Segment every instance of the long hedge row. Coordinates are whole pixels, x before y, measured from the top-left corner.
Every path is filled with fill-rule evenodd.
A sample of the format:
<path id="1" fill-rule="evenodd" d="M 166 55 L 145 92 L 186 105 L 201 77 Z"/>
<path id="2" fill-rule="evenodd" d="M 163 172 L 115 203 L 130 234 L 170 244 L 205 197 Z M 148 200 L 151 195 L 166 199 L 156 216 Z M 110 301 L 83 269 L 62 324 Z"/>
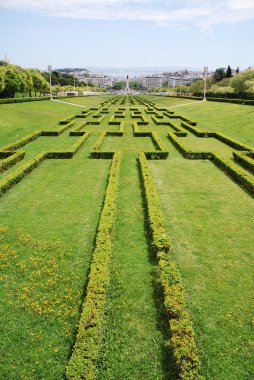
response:
<path id="1" fill-rule="evenodd" d="M 183 156 L 184 157 L 190 159 L 209 159 L 212 157 L 212 153 L 211 152 L 197 151 L 193 151 L 186 146 L 182 140 L 178 138 L 174 132 L 169 132 L 168 134 L 168 138 L 177 149 Z"/>
<path id="2" fill-rule="evenodd" d="M 116 152 L 113 157 L 107 189 L 96 237 L 95 248 L 93 253 L 85 299 L 83 305 L 81 314 L 75 343 L 72 354 L 66 369 L 66 376 L 68 380 L 82 380 L 80 379 L 92 380 L 96 379 L 96 363 L 99 355 L 106 303 L 107 291 L 110 279 L 110 261 L 112 250 L 112 237 L 116 211 L 117 201 L 117 196 L 119 181 L 120 153 Z"/>
<path id="3" fill-rule="evenodd" d="M 171 333 L 171 342 L 174 359 L 179 379 L 186 380 L 201 380 L 200 371 L 200 360 L 198 355 L 193 326 L 188 312 L 184 294 L 184 288 L 181 280 L 181 276 L 169 252 L 171 244 L 171 240 L 166 231 L 165 224 L 158 194 L 149 169 L 145 155 L 142 152 L 139 156 L 139 160 L 146 199 L 146 203 L 152 246 L 158 260 L 160 281 L 164 292 L 164 303 L 167 313 L 169 325 Z"/>
<path id="4" fill-rule="evenodd" d="M 254 162 L 253 157 L 254 159 L 254 152 L 249 152 L 249 155 L 248 152 L 233 152 L 234 160 L 239 163 L 240 163 L 240 165 L 252 173 L 254 173 Z"/>
<path id="5" fill-rule="evenodd" d="M 0 158 L 3 158 L 3 160 L 0 164 L 0 173 L 2 173 L 7 170 L 11 167 L 15 165 L 15 164 L 23 159 L 25 155 L 25 152 L 17 152 L 9 151 L 11 152 L 6 151 L 4 152 L 0 152 Z"/>
<path id="6" fill-rule="evenodd" d="M 198 137 L 209 138 L 215 138 L 220 141 L 230 146 L 235 149 L 240 150 L 244 150 L 249 151 L 253 150 L 253 147 L 249 146 L 246 144 L 242 143 L 237 140 L 218 132 L 209 132 L 200 130 L 197 128 L 185 122 L 181 122 L 181 126 L 193 133 L 194 135 Z"/>
<path id="7" fill-rule="evenodd" d="M 53 158 L 56 159 L 68 159 L 73 158 L 74 155 L 88 138 L 91 132 L 86 132 L 78 141 L 73 144 L 70 150 L 66 151 L 54 151 L 42 152 L 35 157 L 31 160 L 23 165 L 0 182 L 0 196 L 2 195 L 12 187 L 19 182 L 28 174 L 30 173 L 41 164 L 44 160 Z M 24 154 L 21 151 L 20 154 Z"/>
<path id="8" fill-rule="evenodd" d="M 36 131 L 20 139 L 13 143 L 11 143 L 2 147 L 0 150 L 3 151 L 10 151 L 18 149 L 41 136 L 41 131 Z"/>
<path id="9" fill-rule="evenodd" d="M 221 157 L 217 154 L 212 152 L 197 151 L 193 151 L 186 146 L 174 133 L 170 132 L 169 131 L 168 136 L 173 145 L 174 145 L 185 158 L 190 159 L 208 159 L 212 161 L 216 166 L 224 172 L 232 179 L 238 184 L 242 187 L 252 196 L 254 196 L 254 181 L 253 177 L 245 173 L 245 172 L 229 161 Z M 245 153 L 251 153 L 250 151 Z"/>
<path id="10" fill-rule="evenodd" d="M 157 133 L 153 131 L 140 131 L 139 126 L 139 122 L 134 121 L 133 124 L 133 133 L 134 137 L 149 137 L 152 139 L 153 143 L 158 150 L 150 151 L 145 151 L 144 153 L 147 159 L 165 159 L 168 157 L 168 153 L 169 153 L 166 146 Z"/>
<path id="11" fill-rule="evenodd" d="M 64 132 L 68 129 L 69 129 L 76 124 L 74 120 L 62 125 L 61 126 L 61 127 L 55 130 L 50 130 L 46 131 L 46 130 L 41 131 L 41 136 L 58 136 Z"/>

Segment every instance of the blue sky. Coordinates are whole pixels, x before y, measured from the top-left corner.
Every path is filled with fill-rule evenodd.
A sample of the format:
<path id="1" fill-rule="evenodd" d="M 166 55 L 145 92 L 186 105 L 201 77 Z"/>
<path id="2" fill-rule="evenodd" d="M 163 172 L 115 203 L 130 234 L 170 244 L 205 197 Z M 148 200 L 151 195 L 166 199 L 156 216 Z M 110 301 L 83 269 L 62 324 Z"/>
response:
<path id="1" fill-rule="evenodd" d="M 214 0 L 162 0 L 50 0 L 0 0 L 0 59 L 6 52 L 10 61 L 23 67 L 37 67 L 44 70 L 49 63 L 56 67 L 86 67 L 90 66 L 111 67 L 167 66 L 198 67 L 208 66 L 212 69 L 229 65 L 234 68 L 238 66 L 243 69 L 254 65 L 253 37 L 254 33 L 254 0 L 222 0 L 218 2 Z"/>

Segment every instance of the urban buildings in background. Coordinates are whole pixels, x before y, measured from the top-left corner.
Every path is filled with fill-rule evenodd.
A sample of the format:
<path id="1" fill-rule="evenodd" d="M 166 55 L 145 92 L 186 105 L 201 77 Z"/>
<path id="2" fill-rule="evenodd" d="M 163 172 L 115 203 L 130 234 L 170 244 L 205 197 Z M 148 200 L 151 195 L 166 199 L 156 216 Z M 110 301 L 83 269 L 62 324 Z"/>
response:
<path id="1" fill-rule="evenodd" d="M 130 76 L 130 80 L 138 82 L 145 88 L 164 87 L 169 87 L 173 88 L 182 85 L 187 85 L 191 84 L 193 80 L 203 78 L 203 71 L 192 71 L 185 69 L 187 70 L 181 70 L 174 72 L 167 72 L 159 74 L 136 75 Z M 104 73 L 100 74 L 96 72 L 91 72 L 87 70 L 83 69 L 60 69 L 56 71 L 63 73 L 67 73 L 72 75 L 80 81 L 87 85 L 91 84 L 95 86 L 98 86 L 106 88 L 112 88 L 116 82 L 126 80 L 126 74 L 122 75 L 105 75 Z M 211 77 L 213 73 L 208 71 L 207 78 Z"/>

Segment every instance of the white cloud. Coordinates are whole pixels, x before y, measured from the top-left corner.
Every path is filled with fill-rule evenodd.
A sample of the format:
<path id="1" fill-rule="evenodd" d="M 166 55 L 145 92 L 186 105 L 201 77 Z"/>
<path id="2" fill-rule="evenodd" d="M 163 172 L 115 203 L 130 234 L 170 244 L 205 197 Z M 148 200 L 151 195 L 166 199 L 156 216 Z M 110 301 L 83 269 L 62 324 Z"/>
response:
<path id="1" fill-rule="evenodd" d="M 162 26 L 173 26 L 183 30 L 194 25 L 199 28 L 207 31 L 220 24 L 238 23 L 254 19 L 254 0 L 222 0 L 218 2 L 213 0 L 119 0 L 7 0 L 0 0 L 0 8 L 24 10 L 41 14 L 45 16 L 88 19 L 97 20 L 141 20 L 152 21 Z"/>

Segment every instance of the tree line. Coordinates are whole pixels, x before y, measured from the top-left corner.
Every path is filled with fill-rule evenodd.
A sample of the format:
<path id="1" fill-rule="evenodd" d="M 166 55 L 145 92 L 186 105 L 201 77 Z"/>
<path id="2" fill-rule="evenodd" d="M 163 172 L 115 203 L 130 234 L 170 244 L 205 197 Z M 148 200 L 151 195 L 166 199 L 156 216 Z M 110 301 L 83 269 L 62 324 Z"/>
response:
<path id="1" fill-rule="evenodd" d="M 25 69 L 18 66 L 8 64 L 4 61 L 0 61 L 0 98 L 12 98 L 20 94 L 23 96 L 30 96 L 45 95 L 49 93 L 50 89 L 50 76 L 48 72 L 41 72 L 37 69 Z M 56 94 L 60 92 L 72 92 L 75 84 L 75 91 L 81 92 L 84 91 L 105 91 L 104 89 L 95 86 L 89 82 L 87 86 L 75 78 L 75 83 L 73 75 L 60 73 L 54 70 L 51 75 L 52 93 Z"/>

